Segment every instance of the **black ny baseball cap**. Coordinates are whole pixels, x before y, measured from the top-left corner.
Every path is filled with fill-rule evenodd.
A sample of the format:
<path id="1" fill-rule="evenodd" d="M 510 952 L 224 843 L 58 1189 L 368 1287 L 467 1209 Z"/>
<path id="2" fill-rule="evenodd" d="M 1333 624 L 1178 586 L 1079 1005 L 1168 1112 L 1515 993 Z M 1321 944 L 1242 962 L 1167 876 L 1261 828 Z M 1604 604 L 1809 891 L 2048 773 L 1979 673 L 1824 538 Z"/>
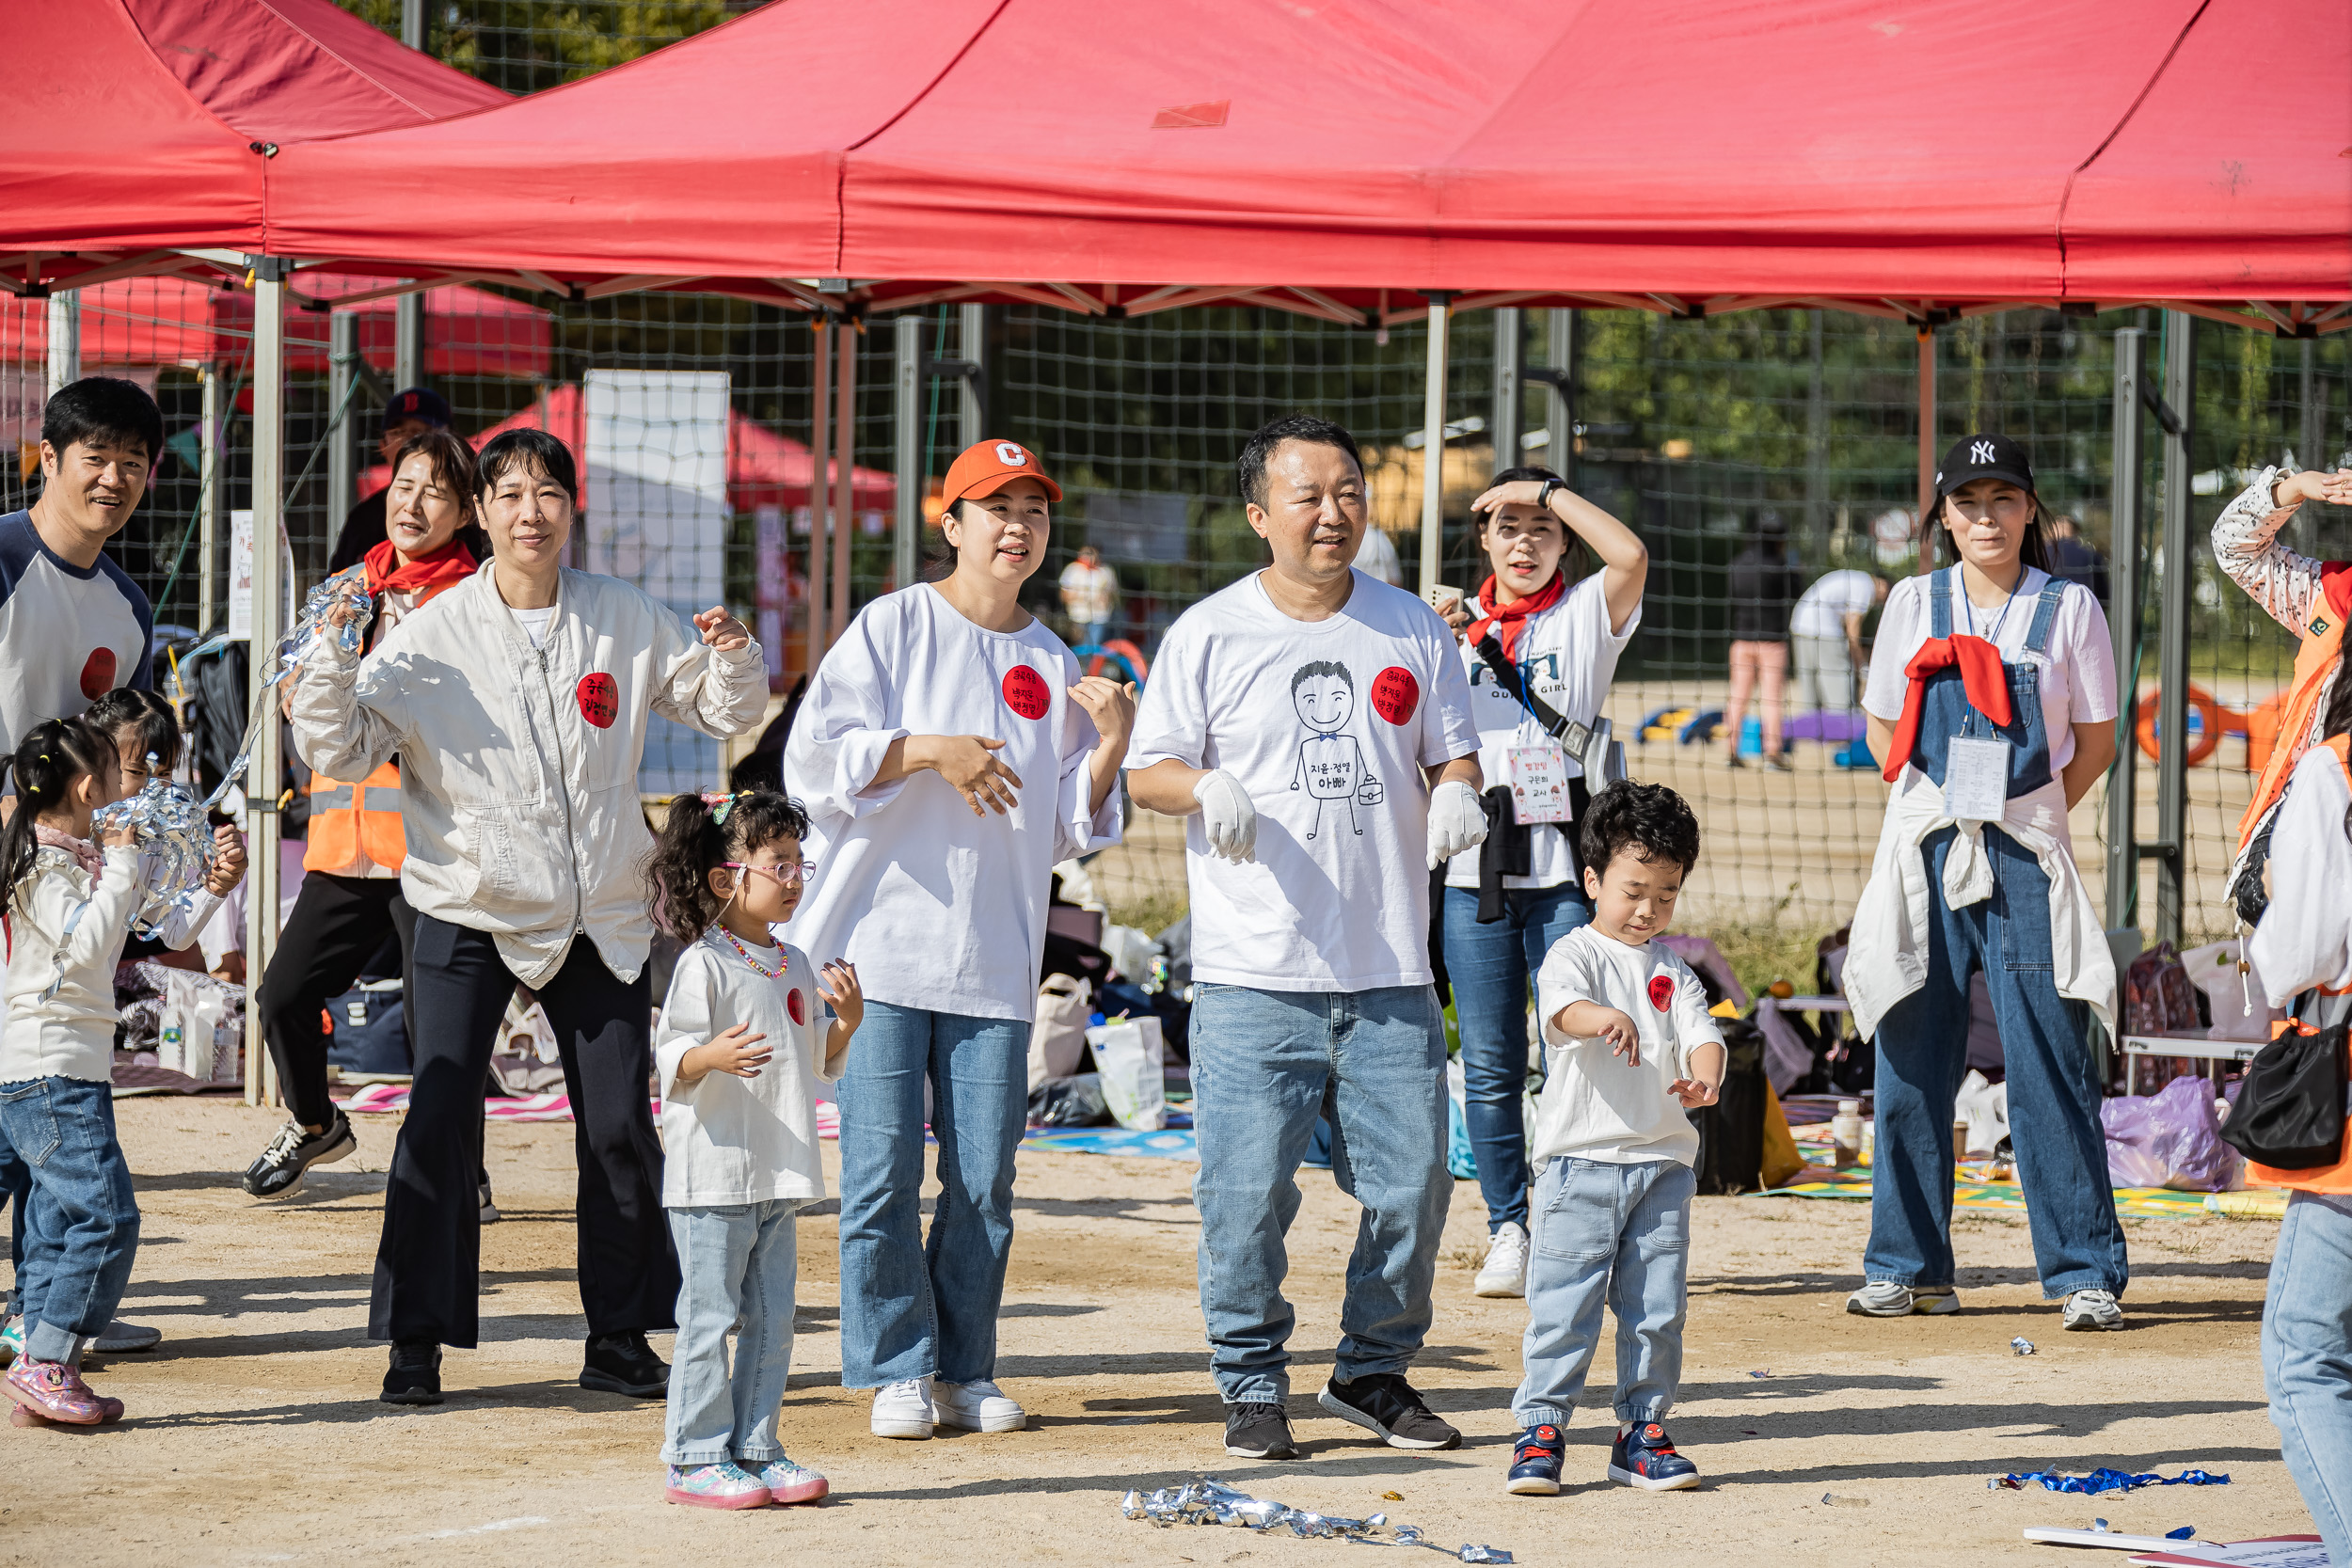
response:
<path id="1" fill-rule="evenodd" d="M 405 420 L 419 420 L 435 428 L 448 428 L 453 422 L 452 408 L 441 395 L 426 388 L 417 387 L 401 390 L 386 404 L 382 423 L 386 430 Z"/>
<path id="2" fill-rule="evenodd" d="M 2030 462 L 2022 445 L 2005 436 L 1979 434 L 1963 437 L 1946 452 L 1935 477 L 1937 501 L 1973 481 L 1989 478 L 2003 480 L 2032 493 L 2036 490 Z"/>

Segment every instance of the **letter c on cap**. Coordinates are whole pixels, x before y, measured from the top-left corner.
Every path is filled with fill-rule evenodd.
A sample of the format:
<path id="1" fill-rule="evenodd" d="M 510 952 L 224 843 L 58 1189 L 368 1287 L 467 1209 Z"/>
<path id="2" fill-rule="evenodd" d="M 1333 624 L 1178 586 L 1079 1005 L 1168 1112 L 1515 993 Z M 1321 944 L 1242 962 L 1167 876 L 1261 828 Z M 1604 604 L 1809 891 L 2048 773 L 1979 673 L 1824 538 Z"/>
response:
<path id="1" fill-rule="evenodd" d="M 1009 467 L 1026 467 L 1028 460 L 1025 451 L 1017 444 L 1009 442 L 998 442 L 995 448 L 995 453 L 1000 462 Z"/>

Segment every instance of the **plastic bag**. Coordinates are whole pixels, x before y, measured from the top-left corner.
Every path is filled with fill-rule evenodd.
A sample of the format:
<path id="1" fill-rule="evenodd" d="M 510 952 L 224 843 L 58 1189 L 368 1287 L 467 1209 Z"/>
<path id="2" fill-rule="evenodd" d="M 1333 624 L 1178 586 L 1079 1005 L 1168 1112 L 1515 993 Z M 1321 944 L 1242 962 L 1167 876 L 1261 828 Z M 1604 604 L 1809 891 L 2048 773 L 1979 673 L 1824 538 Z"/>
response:
<path id="1" fill-rule="evenodd" d="M 1091 1010 L 1091 987 L 1086 979 L 1065 974 L 1051 974 L 1041 985 L 1027 1054 L 1027 1085 L 1032 1095 L 1048 1080 L 1074 1075 L 1086 1046 L 1086 1032 Z"/>
<path id="2" fill-rule="evenodd" d="M 166 974 L 156 1050 L 158 1065 L 204 1083 L 229 1076 L 234 1069 L 237 1039 L 229 1028 L 222 989 L 203 975 L 170 969 Z"/>
<path id="3" fill-rule="evenodd" d="M 1121 1019 L 1088 1029 L 1085 1037 L 1101 1074 L 1104 1101 L 1120 1126 L 1135 1130 L 1163 1131 L 1167 1116 L 1164 1074 L 1165 1053 L 1158 1017 L 1147 1015 Z"/>
<path id="4" fill-rule="evenodd" d="M 2167 1187 L 2187 1191 L 2225 1191 L 2240 1180 L 2240 1155 L 2221 1140 L 2212 1089 L 2201 1078 L 2182 1075 L 2153 1097 L 2123 1097 L 2106 1101 L 2101 1108 L 2111 1182 L 2118 1187 Z"/>
<path id="5" fill-rule="evenodd" d="M 1100 1074 L 1090 1073 L 1046 1080 L 1030 1092 L 1028 1120 L 1031 1125 L 1044 1127 L 1084 1127 L 1107 1125 L 1114 1121 L 1104 1101 Z"/>
<path id="6" fill-rule="evenodd" d="M 2212 1022 L 2208 1034 L 2214 1039 L 2263 1042 L 2271 1038 L 2271 1024 L 2284 1013 L 2269 1006 L 2263 981 L 2242 942 L 2225 941 L 2192 949 L 2181 956 L 2182 964 L 2192 984 L 2205 994 Z"/>

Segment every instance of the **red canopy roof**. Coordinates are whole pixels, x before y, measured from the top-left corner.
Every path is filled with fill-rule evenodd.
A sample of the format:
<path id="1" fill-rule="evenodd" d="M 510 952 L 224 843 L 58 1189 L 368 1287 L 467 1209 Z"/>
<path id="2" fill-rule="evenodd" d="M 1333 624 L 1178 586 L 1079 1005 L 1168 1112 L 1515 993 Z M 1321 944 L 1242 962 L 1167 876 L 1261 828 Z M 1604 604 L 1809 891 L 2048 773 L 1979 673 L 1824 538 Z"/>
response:
<path id="1" fill-rule="evenodd" d="M 509 101 L 504 93 L 413 51 L 327 0 L 44 0 L 9 7 L 0 61 L 0 102 L 9 105 L 8 135 L 0 140 L 0 277 L 14 280 L 109 277 L 201 267 L 169 252 L 179 247 L 223 247 L 262 253 L 263 155 L 253 148 L 411 124 Z"/>
<path id="2" fill-rule="evenodd" d="M 421 263 L 602 289 L 684 286 L 818 303 L 817 277 L 894 280 L 859 291 L 877 306 L 957 297 L 1026 298 L 1131 314 L 1224 297 L 1354 319 L 1419 306 L 1381 291 L 1468 290 L 1467 304 L 1562 302 L 1686 311 L 1815 302 L 1908 315 L 2027 301 L 2344 301 L 2352 288 L 2352 39 L 2338 0 L 1672 0 L 1636 8 L 1497 0 L 1436 11 L 1415 0 L 1335 0 L 1313 8 L 1176 0 L 1121 9 L 1116 27 L 1082 0 L 783 0 L 601 76 L 452 123 L 289 147 L 268 166 L 272 245 L 283 252 Z M 2253 67 L 2249 51 L 2294 39 L 2292 72 Z"/>

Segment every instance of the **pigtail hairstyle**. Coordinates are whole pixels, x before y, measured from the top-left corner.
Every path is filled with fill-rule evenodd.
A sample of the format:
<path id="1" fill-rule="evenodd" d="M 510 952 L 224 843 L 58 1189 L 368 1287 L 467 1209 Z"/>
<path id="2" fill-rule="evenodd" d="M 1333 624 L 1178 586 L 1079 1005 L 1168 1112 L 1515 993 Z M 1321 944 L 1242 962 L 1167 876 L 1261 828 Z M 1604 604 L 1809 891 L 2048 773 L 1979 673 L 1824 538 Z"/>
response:
<path id="1" fill-rule="evenodd" d="M 75 783 L 116 765 L 112 740 L 80 719 L 44 721 L 30 729 L 13 757 L 0 756 L 0 781 L 12 774 L 18 797 L 16 809 L 0 832 L 0 914 L 11 908 L 18 884 L 32 869 L 38 848 L 37 817 L 66 804 Z"/>
<path id="2" fill-rule="evenodd" d="M 682 795 L 674 800 L 645 868 L 656 923 L 681 942 L 694 943 L 717 919 L 724 903 L 710 891 L 707 872 L 729 862 L 743 862 L 759 849 L 783 838 L 804 839 L 810 823 L 801 804 L 774 790 L 754 789 L 731 795 Z"/>
<path id="3" fill-rule="evenodd" d="M 155 776 L 166 777 L 178 768 L 183 739 L 176 713 L 168 702 L 152 690 L 119 687 L 103 694 L 82 717 L 84 722 L 119 747 L 126 730 L 135 730 L 135 755 L 155 757 Z"/>

